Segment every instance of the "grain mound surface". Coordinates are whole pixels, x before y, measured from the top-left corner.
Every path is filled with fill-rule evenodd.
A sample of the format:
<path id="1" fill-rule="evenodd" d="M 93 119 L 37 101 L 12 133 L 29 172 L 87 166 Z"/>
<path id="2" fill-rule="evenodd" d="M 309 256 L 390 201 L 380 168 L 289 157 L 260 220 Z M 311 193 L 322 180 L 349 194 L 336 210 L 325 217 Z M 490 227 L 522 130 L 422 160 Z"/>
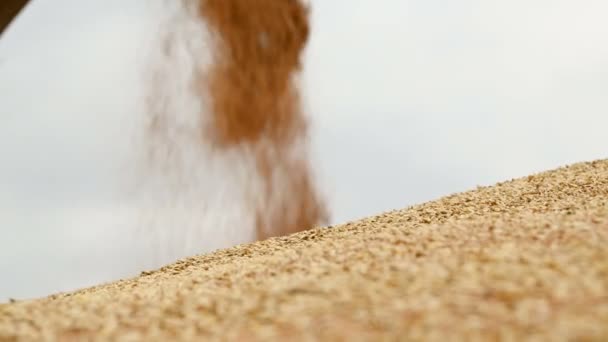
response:
<path id="1" fill-rule="evenodd" d="M 0 340 L 134 340 L 194 340 L 198 337 L 226 340 L 311 340 L 381 339 L 434 340 L 608 340 L 608 164 L 607 160 L 577 164 L 524 178 L 445 197 L 436 201 L 327 229 L 317 229 L 190 258 L 136 278 L 37 300 L 0 305 Z"/>

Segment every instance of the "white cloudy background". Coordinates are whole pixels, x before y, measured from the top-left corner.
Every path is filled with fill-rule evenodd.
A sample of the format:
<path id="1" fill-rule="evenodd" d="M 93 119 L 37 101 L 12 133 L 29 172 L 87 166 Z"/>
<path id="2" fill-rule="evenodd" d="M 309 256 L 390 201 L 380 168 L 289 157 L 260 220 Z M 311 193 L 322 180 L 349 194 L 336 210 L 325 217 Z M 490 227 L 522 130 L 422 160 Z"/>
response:
<path id="1" fill-rule="evenodd" d="M 455 2 L 440 0 L 329 1 L 313 0 L 313 32 L 307 53 L 305 79 L 307 105 L 315 121 L 314 150 L 324 189 L 330 198 L 334 224 L 450 194 L 574 162 L 608 157 L 608 25 L 606 0 L 466 0 Z M 155 249 L 138 247 L 136 229 L 118 223 L 131 209 L 111 190 L 125 171 L 119 161 L 130 153 L 129 118 L 144 110 L 139 100 L 143 84 L 138 69 L 146 59 L 151 30 L 159 23 L 149 0 L 34 0 L 0 40 L 0 300 L 39 296 L 136 274 L 142 266 L 141 258 L 153 257 Z M 218 224 L 217 236 L 208 236 L 209 241 L 220 239 L 222 226 Z"/>

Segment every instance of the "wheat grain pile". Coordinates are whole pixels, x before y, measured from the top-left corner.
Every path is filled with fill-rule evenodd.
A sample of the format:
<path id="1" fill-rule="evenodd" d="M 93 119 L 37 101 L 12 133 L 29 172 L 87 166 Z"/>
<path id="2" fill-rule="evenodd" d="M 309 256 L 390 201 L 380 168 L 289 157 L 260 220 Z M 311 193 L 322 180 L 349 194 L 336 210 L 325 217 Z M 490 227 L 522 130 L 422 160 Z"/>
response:
<path id="1" fill-rule="evenodd" d="M 608 160 L 577 164 L 524 178 L 445 197 L 436 201 L 338 226 L 311 230 L 190 258 L 132 279 L 41 299 L 0 305 L 0 340 L 195 340 L 199 338 L 230 340 L 403 340 L 574 340 L 608 340 Z"/>

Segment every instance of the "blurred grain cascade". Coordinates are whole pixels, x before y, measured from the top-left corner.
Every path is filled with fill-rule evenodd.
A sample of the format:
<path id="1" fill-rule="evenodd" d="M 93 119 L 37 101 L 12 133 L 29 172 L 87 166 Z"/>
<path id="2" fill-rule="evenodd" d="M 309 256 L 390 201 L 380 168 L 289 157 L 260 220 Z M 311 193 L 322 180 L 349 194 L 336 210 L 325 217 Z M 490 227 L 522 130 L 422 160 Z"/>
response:
<path id="1" fill-rule="evenodd" d="M 309 145 L 308 119 L 302 109 L 300 94 L 296 80 L 301 70 L 301 55 L 309 37 L 309 7 L 298 0 L 201 0 L 193 7 L 194 3 L 184 1 L 183 6 L 194 12 L 195 19 L 208 31 L 211 57 L 210 65 L 196 69 L 194 79 L 197 95 L 207 108 L 201 112 L 200 142 L 214 151 L 224 154 L 239 150 L 243 158 L 254 158 L 249 182 L 256 185 L 246 191 L 247 205 L 253 213 L 256 239 L 261 239 L 293 233 L 327 223 L 329 214 L 316 188 L 308 151 Z"/>

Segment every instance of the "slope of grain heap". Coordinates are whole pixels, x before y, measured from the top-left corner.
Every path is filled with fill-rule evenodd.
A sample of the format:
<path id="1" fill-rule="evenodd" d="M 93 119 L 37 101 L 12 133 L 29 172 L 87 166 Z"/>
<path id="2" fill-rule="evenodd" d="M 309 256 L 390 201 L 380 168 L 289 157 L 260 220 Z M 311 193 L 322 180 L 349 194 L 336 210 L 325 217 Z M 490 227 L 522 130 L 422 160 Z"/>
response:
<path id="1" fill-rule="evenodd" d="M 97 338 L 101 340 L 132 338 L 191 341 L 198 337 L 246 340 L 368 339 L 446 340 L 503 339 L 515 340 L 608 340 L 608 160 L 579 164 L 447 197 L 431 202 L 331 228 L 316 229 L 188 259 L 133 279 L 33 301 L 0 305 L 0 339 Z"/>

